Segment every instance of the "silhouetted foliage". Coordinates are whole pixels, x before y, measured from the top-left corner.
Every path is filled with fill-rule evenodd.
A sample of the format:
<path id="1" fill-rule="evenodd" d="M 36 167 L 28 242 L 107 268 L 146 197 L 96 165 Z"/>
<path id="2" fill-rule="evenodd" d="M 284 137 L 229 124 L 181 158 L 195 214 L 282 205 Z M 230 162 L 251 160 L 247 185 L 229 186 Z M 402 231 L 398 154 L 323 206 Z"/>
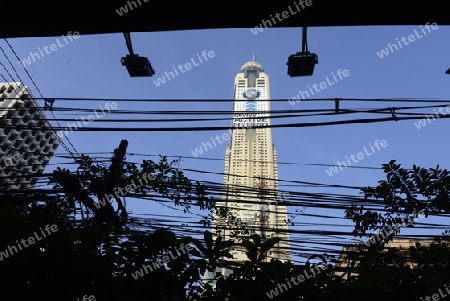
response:
<path id="1" fill-rule="evenodd" d="M 153 226 L 149 220 L 132 217 L 115 191 L 147 175 L 151 175 L 146 183 L 125 190 L 124 195 L 131 196 L 135 193 L 147 194 L 149 201 L 158 202 L 162 197 L 189 212 L 193 206 L 212 212 L 215 203 L 202 184 L 188 179 L 178 167 L 178 160 L 169 162 L 163 155 L 158 163 L 145 159 L 139 167 L 123 161 L 124 154 L 119 151 L 109 165 L 97 162 L 87 156 L 81 156 L 75 173 L 59 167 L 49 176 L 49 182 L 55 186 L 52 193 L 35 192 L 19 195 L 3 193 L 0 199 L 0 224 L 1 228 L 0 251 L 0 294 L 3 300 L 21 300 L 44 297 L 48 300 L 76 300 L 86 295 L 93 295 L 99 300 L 326 300 L 411 300 L 437 293 L 439 289 L 450 283 L 448 232 L 429 246 L 417 245 L 407 252 L 418 266 L 414 268 L 407 265 L 395 251 L 381 253 L 383 243 L 391 239 L 392 235 L 368 248 L 361 247 L 354 257 L 356 264 L 352 270 L 357 275 L 347 274 L 347 278 L 329 262 L 326 254 L 312 257 L 302 266 L 273 259 L 268 263 L 265 256 L 280 240 L 275 237 L 264 238 L 246 229 L 246 225 L 226 210 L 215 209 L 225 220 L 212 231 L 219 231 L 225 227 L 233 227 L 238 238 L 226 241 L 205 229 L 202 238 L 178 235 L 169 229 Z M 449 213 L 448 193 L 450 189 L 449 175 L 446 170 L 414 167 L 411 172 L 392 161 L 383 166 L 388 180 L 379 181 L 379 186 L 364 189 L 365 198 L 381 200 L 385 206 L 386 214 L 354 206 L 347 210 L 346 217 L 355 221 L 355 236 L 370 236 L 390 225 L 404 222 L 412 213 L 422 210 L 426 216 L 431 213 Z M 42 232 L 46 225 L 56 225 L 58 230 L 18 250 L 20 241 Z M 232 248 L 240 248 L 247 256 L 247 261 L 239 262 L 231 257 Z M 206 271 L 215 273 L 214 284 L 201 282 Z M 205 227 L 210 225 L 211 214 L 200 221 Z M 161 264 L 154 264 L 169 254 L 176 255 Z M 222 272 L 224 267 L 232 274 L 225 276 Z M 105 195 L 112 195 L 111 200 L 104 201 Z M 302 279 L 295 284 L 293 279 Z"/>

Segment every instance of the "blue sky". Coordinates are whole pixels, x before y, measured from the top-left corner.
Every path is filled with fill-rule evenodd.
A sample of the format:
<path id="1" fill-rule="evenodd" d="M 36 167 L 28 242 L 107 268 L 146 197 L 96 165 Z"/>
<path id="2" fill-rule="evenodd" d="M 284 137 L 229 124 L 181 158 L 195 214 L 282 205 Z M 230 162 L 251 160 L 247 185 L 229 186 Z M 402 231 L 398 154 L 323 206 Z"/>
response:
<path id="1" fill-rule="evenodd" d="M 250 29 L 224 29 L 131 34 L 134 52 L 149 59 L 156 72 L 155 76 L 148 78 L 131 78 L 119 60 L 128 53 L 122 34 L 84 35 L 29 65 L 27 69 L 45 97 L 103 98 L 114 99 L 186 99 L 186 102 L 117 102 L 119 110 L 199 110 L 232 111 L 232 102 L 207 102 L 208 99 L 233 99 L 233 80 L 241 66 L 255 55 L 255 60 L 262 64 L 270 80 L 271 99 L 290 99 L 314 84 L 319 84 L 339 69 L 347 69 L 350 75 L 315 94 L 313 98 L 411 98 L 444 99 L 448 97 L 450 76 L 443 73 L 450 65 L 448 57 L 450 46 L 446 41 L 450 31 L 448 26 L 440 26 L 435 30 L 383 58 L 376 54 L 388 44 L 421 30 L 418 26 L 315 27 L 308 29 L 308 49 L 320 57 L 312 77 L 290 78 L 287 74 L 286 57 L 301 50 L 301 28 L 271 28 L 254 35 Z M 375 123 L 293 128 L 276 128 L 272 130 L 279 161 L 297 164 L 279 164 L 279 180 L 299 181 L 354 186 L 374 186 L 384 177 L 381 170 L 346 168 L 331 176 L 326 173 L 326 167 L 305 165 L 310 163 L 333 164 L 362 151 L 377 140 L 386 140 L 387 146 L 353 165 L 377 167 L 394 159 L 408 169 L 414 164 L 424 167 L 449 167 L 449 144 L 446 138 L 447 120 L 441 118 L 420 129 L 415 128 L 413 120 Z M 80 153 L 111 152 L 123 138 L 129 140 L 128 153 L 176 156 L 192 156 L 191 151 L 217 134 L 222 135 L 226 130 L 192 132 L 72 132 L 67 136 Z M 295 219 L 296 225 L 291 228 L 298 231 L 318 230 L 351 231 L 352 222 L 343 220 L 344 211 L 311 207 Z M 152 82 L 175 66 L 189 62 L 204 50 L 214 52 L 214 57 L 158 87 Z M 21 60 L 45 45 L 53 44 L 58 37 L 8 39 Z M 93 122 L 91 126 L 144 127 L 231 126 L 231 121 L 222 121 L 195 123 L 111 123 Z M 297 247 L 310 247 L 319 251 L 324 241 L 340 244 L 351 242 L 351 238 L 311 236 L 305 233 L 291 235 Z M 353 114 L 342 116 L 323 116 L 274 119 L 272 123 L 322 122 L 360 118 L 378 118 L 383 115 Z M 155 214 L 175 214 L 172 210 L 147 201 L 127 199 L 128 209 L 138 215 Z M 287 101 L 271 103 L 271 110 L 332 109 L 335 102 L 313 101 L 301 101 L 293 106 Z M 224 169 L 224 162 L 193 159 L 183 159 L 179 167 L 221 173 Z M 367 101 L 365 102 L 340 102 L 341 109 L 366 109 L 427 104 Z M 280 182 L 280 189 L 301 192 L 321 192 L 359 195 L 357 190 L 284 186 L 291 183 Z M 56 100 L 55 107 L 98 108 L 107 101 Z M 203 154 L 199 158 L 223 158 L 227 144 L 223 143 Z M 222 182 L 222 175 L 187 172 L 192 179 Z M 54 112 L 57 118 L 78 118 L 86 113 Z M 50 172 L 58 165 L 69 160 L 54 157 L 45 172 Z M 37 97 L 38 93 L 23 71 L 18 74 Z M 3 40 L 0 44 L 6 50 L 10 59 L 21 68 Z M 127 160 L 139 162 L 145 157 L 127 155 Z M 103 118 L 129 118 L 129 115 L 111 115 Z M 315 218 L 306 214 L 323 214 L 331 218 Z M 444 230 L 429 230 L 420 233 L 439 234 Z M 433 109 L 421 109 L 416 112 L 433 114 Z M 417 233 L 408 229 L 401 232 L 406 234 Z M 65 153 L 61 145 L 56 153 Z M 156 115 L 155 119 L 171 117 Z M 136 118 L 149 118 L 153 116 L 136 116 Z"/>

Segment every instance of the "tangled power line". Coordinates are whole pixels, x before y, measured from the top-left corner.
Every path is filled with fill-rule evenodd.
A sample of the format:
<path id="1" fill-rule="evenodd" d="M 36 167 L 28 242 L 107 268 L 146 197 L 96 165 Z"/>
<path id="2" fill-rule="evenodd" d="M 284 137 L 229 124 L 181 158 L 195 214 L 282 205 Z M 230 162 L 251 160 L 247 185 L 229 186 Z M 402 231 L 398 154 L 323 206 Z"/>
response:
<path id="1" fill-rule="evenodd" d="M 95 113 L 96 108 L 86 108 L 85 102 L 118 102 L 128 104 L 139 103 L 140 110 L 124 109 L 110 110 L 107 115 L 87 125 L 76 127 L 75 131 L 90 132 L 186 132 L 227 130 L 231 128 L 225 124 L 232 122 L 234 112 L 229 110 L 164 110 L 146 109 L 144 104 L 163 103 L 186 103 L 205 102 L 230 104 L 240 100 L 228 99 L 133 99 L 45 97 L 26 68 L 24 68 L 28 78 L 34 86 L 40 97 L 33 99 L 43 101 L 52 99 L 56 105 L 52 105 L 51 109 L 45 106 L 39 107 L 42 111 L 49 112 L 52 118 L 47 118 L 48 122 L 55 124 L 51 129 L 13 125 L 5 125 L 5 128 L 63 131 L 80 121 L 83 116 Z M 352 242 L 351 231 L 353 227 L 343 216 L 343 211 L 352 204 L 361 205 L 381 212 L 385 211 L 382 204 L 373 200 L 365 200 L 359 195 L 363 187 L 318 183 L 295 180 L 277 179 L 282 191 L 289 193 L 290 198 L 280 201 L 280 204 L 294 210 L 302 207 L 301 216 L 306 219 L 286 222 L 291 224 L 288 230 L 291 254 L 301 257 L 307 257 L 313 253 L 340 254 L 343 245 Z M 289 110 L 273 110 L 269 112 L 257 112 L 270 114 L 271 125 L 255 128 L 272 128 L 276 129 L 341 125 L 350 124 L 368 124 L 393 121 L 420 120 L 436 114 L 436 109 L 450 104 L 450 100 L 443 99 L 379 98 L 309 98 L 300 101 L 306 103 L 322 104 L 321 108 L 297 109 L 291 105 Z M 132 215 L 133 222 L 144 230 L 150 230 L 160 227 L 166 227 L 180 235 L 200 236 L 206 228 L 199 220 L 207 213 L 190 212 L 181 219 L 181 210 L 173 205 L 171 201 L 157 193 L 139 194 L 133 193 L 127 196 L 137 201 L 161 205 L 171 210 L 180 211 L 180 214 L 163 214 L 149 213 Z M 53 156 L 67 161 L 49 166 L 60 165 L 75 166 L 74 160 L 80 157 L 80 153 L 65 134 L 61 144 L 67 153 L 58 153 Z M 0 45 L 0 50 L 14 72 L 15 76 L 8 69 L 6 65 L 0 62 L 7 75 L 0 73 L 1 78 L 6 82 L 11 81 L 24 83 L 4 49 Z M 226 193 L 222 183 L 217 181 L 202 181 L 209 195 L 219 201 Z M 34 191 L 49 195 L 59 193 L 48 187 L 47 181 L 50 174 L 40 174 Z M 195 182 L 195 175 L 207 175 L 222 178 L 225 174 L 200 169 L 180 168 L 185 172 L 193 175 L 191 179 Z M 99 163 L 109 163 L 113 152 L 87 153 Z M 418 226 L 419 230 L 429 230 L 444 229 L 443 225 L 419 220 Z M 294 162 L 277 162 L 278 165 L 299 165 L 323 167 L 331 167 L 335 164 Z M 200 161 L 225 161 L 220 158 L 173 156 L 185 160 Z M 375 170 L 381 171 L 381 167 L 360 166 L 347 167 L 364 171 Z M 158 155 L 130 153 L 127 157 L 155 157 Z M 251 192 L 248 187 L 234 185 L 233 189 L 242 192 Z M 19 57 L 9 42 L 5 39 L 9 49 L 19 62 Z M 289 99 L 270 99 L 271 103 L 287 103 Z M 319 121 L 313 117 L 326 117 L 333 120 Z M 301 119 L 313 118 L 313 122 L 297 122 Z M 314 192 L 305 192 L 309 189 L 321 189 L 322 193 Z M 326 224 L 314 220 L 318 219 L 330 221 Z M 417 237 L 430 237 L 430 235 L 413 235 Z M 343 193 L 325 192 L 329 189 Z M 77 107 L 77 103 L 83 103 L 83 107 Z M 450 116 L 438 116 L 443 120 Z M 29 193 L 29 191 L 15 191 L 19 193 Z M 68 101 L 71 106 L 64 106 Z M 354 108 L 359 104 L 362 108 Z M 66 127 L 60 124 L 66 122 Z M 329 229 L 319 229 L 325 226 Z M 389 106 L 382 105 L 389 102 Z M 342 212 L 340 216 L 335 212 Z M 135 124 L 139 126 L 127 126 Z"/>

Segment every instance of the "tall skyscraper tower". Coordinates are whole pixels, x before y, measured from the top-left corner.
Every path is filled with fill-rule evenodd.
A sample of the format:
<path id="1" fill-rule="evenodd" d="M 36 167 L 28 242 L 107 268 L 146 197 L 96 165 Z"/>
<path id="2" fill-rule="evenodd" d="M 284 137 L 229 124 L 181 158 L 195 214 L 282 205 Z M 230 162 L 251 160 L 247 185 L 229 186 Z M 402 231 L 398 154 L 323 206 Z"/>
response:
<path id="1" fill-rule="evenodd" d="M 60 143 L 60 140 L 51 128 L 51 126 L 37 104 L 28 88 L 19 82 L 11 82 L 7 83 L 0 83 L 0 193 L 10 190 L 20 190 L 32 188 L 50 160 Z M 25 127 L 32 127 L 35 129 L 28 129 Z"/>
<path id="2" fill-rule="evenodd" d="M 233 127 L 230 142 L 226 150 L 225 159 L 224 193 L 221 201 L 215 205 L 229 208 L 235 216 L 239 218 L 264 239 L 271 237 L 279 237 L 283 240 L 266 254 L 266 260 L 277 259 L 284 262 L 291 261 L 287 228 L 287 208 L 278 204 L 278 172 L 276 151 L 272 141 L 271 128 L 256 128 L 260 126 L 267 126 L 271 124 L 270 117 L 270 100 L 269 77 L 264 71 L 262 65 L 253 60 L 244 64 L 235 78 L 234 89 Z M 220 235 L 226 240 L 231 238 L 231 231 L 226 229 L 217 234 L 215 228 L 221 223 L 220 218 L 215 217 L 213 223 L 213 229 L 215 236 Z M 248 260 L 243 249 L 236 249 L 232 251 L 233 261 Z M 205 279 L 212 279 L 214 275 L 206 273 Z M 224 269 L 220 271 L 225 275 L 230 274 L 228 270 Z"/>

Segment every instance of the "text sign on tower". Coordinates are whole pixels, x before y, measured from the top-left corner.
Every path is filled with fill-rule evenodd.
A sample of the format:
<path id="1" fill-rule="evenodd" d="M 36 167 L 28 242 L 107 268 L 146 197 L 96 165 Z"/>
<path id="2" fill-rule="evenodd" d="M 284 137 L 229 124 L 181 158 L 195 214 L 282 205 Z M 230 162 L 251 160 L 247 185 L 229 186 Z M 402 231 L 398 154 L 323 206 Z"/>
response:
<path id="1" fill-rule="evenodd" d="M 260 114 L 256 113 L 258 104 L 256 100 L 253 100 L 260 96 L 260 92 L 255 89 L 247 89 L 242 95 L 245 99 L 249 99 L 249 101 L 245 102 L 245 111 L 242 113 L 235 113 L 233 121 L 233 128 L 249 128 L 263 126 L 268 126 L 269 123 L 267 118 L 266 118 Z"/>

